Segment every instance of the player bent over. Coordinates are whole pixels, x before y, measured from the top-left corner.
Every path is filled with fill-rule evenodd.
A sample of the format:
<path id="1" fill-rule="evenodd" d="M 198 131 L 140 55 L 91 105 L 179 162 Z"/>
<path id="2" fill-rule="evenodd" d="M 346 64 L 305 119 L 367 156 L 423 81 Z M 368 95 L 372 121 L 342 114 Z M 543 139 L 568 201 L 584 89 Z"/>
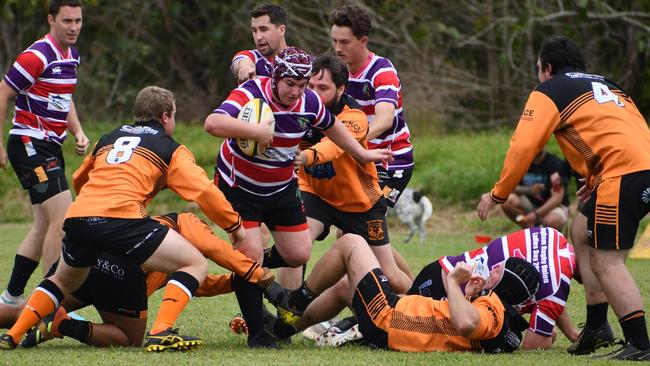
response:
<path id="1" fill-rule="evenodd" d="M 199 338 L 175 334 L 172 326 L 206 275 L 208 266 L 204 257 L 179 234 L 149 217 L 146 207 L 160 190 L 169 187 L 183 198 L 197 203 L 210 219 L 226 230 L 234 244 L 243 239 L 245 233 L 239 217 L 200 167 L 196 164 L 190 151 L 172 139 L 175 123 L 176 106 L 173 94 L 167 90 L 150 85 L 139 92 L 134 103 L 135 124 L 119 127 L 101 138 L 73 177 L 74 185 L 79 194 L 66 213 L 62 254 L 58 267 L 54 275 L 42 281 L 30 297 L 24 310 L 12 328 L 0 337 L 0 349 L 14 349 L 26 331 L 57 308 L 66 295 L 77 289 L 84 281 L 91 265 L 95 264 L 100 253 L 107 253 L 131 263 L 140 264 L 151 270 L 171 273 L 157 317 L 145 339 L 145 345 L 147 351 L 163 351 L 167 349 L 192 349 L 203 343 Z"/>
<path id="2" fill-rule="evenodd" d="M 300 329 L 310 325 L 307 319 L 314 320 L 319 316 L 325 318 L 328 314 L 310 314 L 314 303 L 321 300 L 320 295 L 347 274 L 351 287 L 345 299 L 351 303 L 366 345 L 375 348 L 385 348 L 409 352 L 486 350 L 492 352 L 509 352 L 517 348 L 521 340 L 520 332 L 527 326 L 510 306 L 522 303 L 535 294 L 539 286 L 539 274 L 531 264 L 518 258 L 511 258 L 502 266 L 495 267 L 488 276 L 478 275 L 470 264 L 459 262 L 447 277 L 448 292 L 446 300 L 437 300 L 419 295 L 407 295 L 400 297 L 393 292 L 374 255 L 362 237 L 352 234 L 344 234 L 318 262 L 310 275 L 299 290 L 286 291 L 274 283 L 269 288 L 269 295 L 280 311 L 300 316 L 295 324 Z M 492 287 L 495 291 L 483 291 Z"/>

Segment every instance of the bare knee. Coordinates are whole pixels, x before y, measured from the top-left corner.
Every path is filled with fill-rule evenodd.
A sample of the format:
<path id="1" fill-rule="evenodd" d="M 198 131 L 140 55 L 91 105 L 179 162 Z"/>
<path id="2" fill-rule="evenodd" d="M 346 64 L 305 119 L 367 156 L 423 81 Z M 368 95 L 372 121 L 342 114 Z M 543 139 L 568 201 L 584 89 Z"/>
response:
<path id="1" fill-rule="evenodd" d="M 290 266 L 295 268 L 303 265 L 308 262 L 311 254 L 311 245 L 307 245 L 296 248 L 289 253 L 285 254 L 283 252 L 282 256 L 285 262 Z"/>

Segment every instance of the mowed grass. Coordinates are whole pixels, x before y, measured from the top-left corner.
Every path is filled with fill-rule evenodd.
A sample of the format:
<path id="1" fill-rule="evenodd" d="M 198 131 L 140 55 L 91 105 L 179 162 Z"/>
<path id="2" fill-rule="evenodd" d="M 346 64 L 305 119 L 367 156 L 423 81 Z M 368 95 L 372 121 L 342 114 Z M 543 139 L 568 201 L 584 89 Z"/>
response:
<path id="1" fill-rule="evenodd" d="M 299 335 L 295 336 L 291 345 L 283 346 L 281 350 L 249 350 L 245 343 L 245 337 L 232 334 L 228 327 L 228 322 L 238 309 L 234 294 L 210 298 L 194 298 L 176 324 L 182 332 L 202 337 L 205 343 L 201 349 L 188 353 L 147 354 L 141 348 L 119 349 L 94 349 L 73 340 L 56 340 L 42 345 L 35 349 L 4 352 L 0 357 L 0 364 L 16 365 L 23 364 L 38 365 L 43 364 L 114 365 L 118 364 L 139 365 L 187 365 L 210 364 L 243 365 L 375 365 L 456 364 L 460 365 L 493 364 L 515 365 L 530 364 L 586 364 L 595 362 L 586 356 L 576 357 L 568 355 L 565 350 L 569 343 L 560 333 L 554 346 L 548 351 L 521 351 L 508 355 L 487 355 L 467 353 L 445 353 L 411 354 L 388 351 L 375 351 L 359 346 L 349 346 L 341 348 L 318 348 L 310 341 Z M 405 231 L 399 227 L 391 226 L 391 237 L 394 244 L 403 254 L 416 273 L 424 265 L 444 254 L 455 254 L 475 247 L 474 234 L 495 236 L 514 228 L 498 212 L 486 223 L 479 223 L 472 212 L 465 212 L 455 209 L 442 209 L 437 211 L 429 226 L 429 233 L 426 243 L 413 242 L 403 245 Z M 16 246 L 30 227 L 26 224 L 0 224 L 0 287 L 6 286 Z M 567 309 L 575 324 L 585 320 L 583 288 L 574 281 Z M 631 260 L 628 265 L 637 280 L 645 299 L 650 293 L 648 262 L 639 260 Z M 310 268 L 332 242 L 332 236 L 326 242 L 316 244 Z M 149 326 L 160 302 L 160 291 L 149 300 Z M 78 312 L 90 320 L 99 321 L 99 317 L 93 309 L 88 308 Z M 621 337 L 621 332 L 610 309 L 610 320 L 617 335 Z M 30 289 L 37 284 L 38 276 L 33 276 L 30 282 Z M 216 266 L 212 265 L 212 272 L 222 272 Z"/>

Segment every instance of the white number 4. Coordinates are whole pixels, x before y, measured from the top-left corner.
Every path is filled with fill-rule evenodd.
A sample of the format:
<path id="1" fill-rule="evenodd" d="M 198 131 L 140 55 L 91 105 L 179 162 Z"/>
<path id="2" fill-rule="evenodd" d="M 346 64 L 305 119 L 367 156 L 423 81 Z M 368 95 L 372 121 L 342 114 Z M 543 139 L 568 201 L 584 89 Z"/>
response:
<path id="1" fill-rule="evenodd" d="M 599 104 L 603 104 L 609 102 L 614 102 L 617 106 L 622 107 L 624 106 L 623 102 L 619 100 L 619 96 L 611 92 L 607 85 L 599 82 L 591 82 L 592 85 L 594 98 Z"/>
<path id="2" fill-rule="evenodd" d="M 135 148 L 140 144 L 141 138 L 134 136 L 124 136 L 126 137 L 121 137 L 116 140 L 113 145 L 114 147 L 109 152 L 106 158 L 106 162 L 109 164 L 119 164 L 128 161 L 131 157 Z"/>

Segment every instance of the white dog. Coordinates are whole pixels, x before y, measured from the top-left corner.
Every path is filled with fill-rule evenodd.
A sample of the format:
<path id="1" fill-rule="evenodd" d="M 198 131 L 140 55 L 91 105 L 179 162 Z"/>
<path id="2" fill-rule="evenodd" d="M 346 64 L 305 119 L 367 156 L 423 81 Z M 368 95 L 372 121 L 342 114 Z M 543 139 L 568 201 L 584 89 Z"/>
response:
<path id="1" fill-rule="evenodd" d="M 406 188 L 397 202 L 394 208 L 389 208 L 388 215 L 396 215 L 402 223 L 406 224 L 411 229 L 404 243 L 408 243 L 416 232 L 419 232 L 420 243 L 423 243 L 426 237 L 426 223 L 432 215 L 432 204 L 430 200 L 419 192 L 410 188 Z"/>

